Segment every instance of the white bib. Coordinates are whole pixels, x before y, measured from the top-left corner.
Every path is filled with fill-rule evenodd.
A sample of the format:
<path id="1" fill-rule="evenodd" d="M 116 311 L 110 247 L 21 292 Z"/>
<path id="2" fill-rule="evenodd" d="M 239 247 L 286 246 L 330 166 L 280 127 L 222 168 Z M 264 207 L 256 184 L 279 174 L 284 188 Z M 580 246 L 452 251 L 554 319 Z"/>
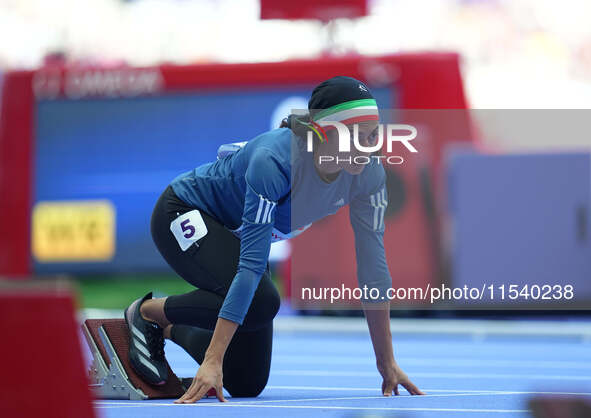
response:
<path id="1" fill-rule="evenodd" d="M 208 231 L 200 213 L 198 210 L 193 210 L 176 218 L 170 225 L 170 229 L 175 237 L 182 251 L 186 251 L 192 244 L 206 235 Z"/>

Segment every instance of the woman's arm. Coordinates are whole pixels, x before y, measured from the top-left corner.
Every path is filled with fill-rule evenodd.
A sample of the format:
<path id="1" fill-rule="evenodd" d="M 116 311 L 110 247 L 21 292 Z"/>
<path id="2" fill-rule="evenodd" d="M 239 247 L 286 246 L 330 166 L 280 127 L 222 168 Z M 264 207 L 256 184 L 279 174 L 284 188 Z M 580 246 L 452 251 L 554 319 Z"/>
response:
<path id="1" fill-rule="evenodd" d="M 192 403 L 201 399 L 210 388 L 215 388 L 219 401 L 225 401 L 222 391 L 222 368 L 224 355 L 237 328 L 244 320 L 261 277 L 267 265 L 271 242 L 271 234 L 275 220 L 276 208 L 279 198 L 289 191 L 289 179 L 282 170 L 281 164 L 269 150 L 262 148 L 253 153 L 245 174 L 245 197 L 242 217 L 240 255 L 237 272 L 227 293 L 219 313 L 212 339 L 205 354 L 204 359 L 190 388 L 176 403 Z"/>
<path id="2" fill-rule="evenodd" d="M 376 362 L 378 370 L 383 377 L 382 392 L 384 396 L 391 396 L 392 392 L 399 396 L 398 385 L 400 384 L 412 395 L 423 395 L 424 393 L 415 386 L 397 364 L 394 358 L 393 352 L 391 330 L 390 332 L 389 302 L 381 303 L 364 304 L 364 310 L 376 358 Z"/>
<path id="3" fill-rule="evenodd" d="M 422 394 L 398 366 L 394 358 L 392 344 L 389 313 L 390 306 L 389 302 L 377 302 L 381 300 L 387 300 L 387 292 L 392 283 L 386 259 L 383 238 L 385 229 L 384 218 L 388 203 L 385 182 L 385 172 L 382 165 L 368 165 L 361 175 L 360 189 L 354 196 L 350 204 L 350 220 L 355 236 L 355 242 L 358 282 L 360 287 L 366 286 L 379 291 L 377 299 L 365 301 L 363 305 L 376 357 L 377 367 L 383 378 L 382 389 L 383 396 L 390 396 L 393 390 L 398 396 L 398 384 L 402 385 L 412 394 Z"/>
<path id="4" fill-rule="evenodd" d="M 174 403 L 193 403 L 203 398 L 211 388 L 215 389 L 217 398 L 222 402 L 227 402 L 223 396 L 222 383 L 222 369 L 223 359 L 228 346 L 238 326 L 237 323 L 222 318 L 218 318 L 212 339 L 208 348 L 205 354 L 204 360 L 199 369 L 190 387 L 182 397 Z"/>

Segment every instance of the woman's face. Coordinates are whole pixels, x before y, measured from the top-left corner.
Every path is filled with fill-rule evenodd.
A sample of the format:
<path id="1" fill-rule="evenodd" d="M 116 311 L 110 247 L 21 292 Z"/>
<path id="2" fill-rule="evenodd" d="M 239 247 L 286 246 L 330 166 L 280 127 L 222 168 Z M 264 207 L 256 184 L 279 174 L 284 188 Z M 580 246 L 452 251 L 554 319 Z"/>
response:
<path id="1" fill-rule="evenodd" d="M 327 130 L 327 140 L 320 143 L 317 149 L 317 156 L 323 156 L 322 161 L 317 161 L 318 167 L 323 171 L 327 173 L 334 173 L 342 169 L 351 174 L 356 175 L 362 172 L 369 158 L 371 153 L 363 152 L 357 149 L 353 142 L 354 129 L 353 125 L 348 126 L 350 134 L 350 152 L 339 152 L 339 147 L 338 134 L 336 129 Z M 358 124 L 358 136 L 360 145 L 366 147 L 375 145 L 378 138 L 378 121 L 367 121 Z M 357 157 L 368 157 L 366 158 L 355 158 Z"/>

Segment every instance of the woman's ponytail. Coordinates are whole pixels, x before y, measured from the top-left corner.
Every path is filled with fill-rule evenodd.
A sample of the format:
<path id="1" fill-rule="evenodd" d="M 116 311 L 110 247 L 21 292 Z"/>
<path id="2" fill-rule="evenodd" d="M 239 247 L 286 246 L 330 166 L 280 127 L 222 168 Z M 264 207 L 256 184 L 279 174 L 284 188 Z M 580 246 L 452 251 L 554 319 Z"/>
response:
<path id="1" fill-rule="evenodd" d="M 305 139 L 309 129 L 307 124 L 310 123 L 311 119 L 310 114 L 306 113 L 307 114 L 301 115 L 291 114 L 285 118 L 281 121 L 280 128 L 290 128 L 294 134 L 303 139 Z"/>

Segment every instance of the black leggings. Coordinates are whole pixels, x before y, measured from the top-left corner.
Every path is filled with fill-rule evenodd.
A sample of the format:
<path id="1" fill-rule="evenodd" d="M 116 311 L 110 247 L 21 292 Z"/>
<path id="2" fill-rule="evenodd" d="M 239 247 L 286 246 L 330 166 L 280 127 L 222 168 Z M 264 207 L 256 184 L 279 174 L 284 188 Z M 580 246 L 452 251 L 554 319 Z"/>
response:
<path id="1" fill-rule="evenodd" d="M 211 339 L 221 306 L 237 270 L 240 250 L 240 240 L 212 217 L 200 211 L 208 231 L 207 235 L 183 252 L 170 229 L 171 222 L 179 216 L 194 209 L 180 200 L 169 185 L 157 201 L 151 218 L 151 231 L 153 239 L 162 256 L 178 275 L 197 288 L 189 293 L 167 297 L 164 309 L 166 317 L 173 325 L 171 332 L 172 340 L 181 346 L 200 364 Z M 280 297 L 272 281 L 268 267 L 262 277 L 244 321 L 235 334 L 225 354 L 223 365 L 223 385 L 233 397 L 257 396 L 265 387 L 269 374 L 272 344 L 272 321 L 279 309 Z"/>

